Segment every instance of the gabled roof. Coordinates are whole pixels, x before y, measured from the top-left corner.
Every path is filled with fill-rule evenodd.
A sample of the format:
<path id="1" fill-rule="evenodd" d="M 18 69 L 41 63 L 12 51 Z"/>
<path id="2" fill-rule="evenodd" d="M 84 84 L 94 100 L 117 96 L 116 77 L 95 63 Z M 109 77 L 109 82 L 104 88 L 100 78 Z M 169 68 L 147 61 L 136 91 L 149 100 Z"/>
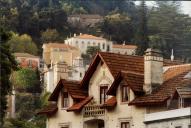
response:
<path id="1" fill-rule="evenodd" d="M 35 56 L 31 54 L 27 53 L 13 53 L 15 57 L 22 57 L 35 58 L 39 58 L 39 56 Z"/>
<path id="2" fill-rule="evenodd" d="M 93 98 L 92 96 L 88 96 L 90 97 L 87 97 L 83 100 L 82 100 L 79 102 L 72 105 L 72 106 L 67 109 L 68 113 L 70 111 L 80 111 L 84 106 L 90 102 Z"/>
<path id="3" fill-rule="evenodd" d="M 80 87 L 80 83 L 79 81 L 69 80 L 61 79 L 51 95 L 50 94 L 49 101 L 57 101 L 59 94 L 62 88 L 64 87 L 66 88 L 68 92 L 71 96 L 73 99 L 82 99 L 86 98 L 87 94 L 88 95 L 86 91 L 83 91 Z"/>
<path id="4" fill-rule="evenodd" d="M 56 113 L 58 109 L 57 104 L 49 104 L 49 105 L 45 107 L 38 112 L 37 111 L 37 115 L 44 115 L 51 116 Z"/>
<path id="5" fill-rule="evenodd" d="M 135 98 L 132 102 L 129 103 L 129 105 L 138 105 L 142 106 L 153 105 L 157 105 L 161 104 L 160 105 L 164 103 L 175 93 L 176 89 L 177 88 L 185 85 L 186 84 L 190 84 L 191 81 L 188 79 L 184 79 L 184 76 L 190 71 L 186 71 L 182 73 L 164 82 L 157 90 L 152 92 L 151 94 L 142 96 L 140 97 Z"/>
<path id="6" fill-rule="evenodd" d="M 104 52 L 98 52 L 92 61 L 81 83 L 81 85 L 82 87 L 87 89 L 89 84 L 89 81 L 91 77 L 95 71 L 99 63 L 100 62 L 101 62 L 105 63 L 113 76 L 115 78 L 120 71 L 125 71 L 138 73 L 143 74 L 144 72 L 144 58 L 143 56 L 129 55 L 123 55 L 114 53 Z M 164 66 L 176 65 L 180 63 L 181 62 L 175 61 L 170 61 L 165 59 L 164 62 Z"/>
<path id="7" fill-rule="evenodd" d="M 115 77 L 114 81 L 109 89 L 107 93 L 109 95 L 116 95 L 116 91 L 118 87 L 119 86 L 121 81 L 124 80 L 127 85 L 128 86 L 136 93 L 143 93 L 144 76 L 144 75 L 145 74 L 133 72 L 120 71 L 122 72 L 119 72 L 117 76 Z"/>

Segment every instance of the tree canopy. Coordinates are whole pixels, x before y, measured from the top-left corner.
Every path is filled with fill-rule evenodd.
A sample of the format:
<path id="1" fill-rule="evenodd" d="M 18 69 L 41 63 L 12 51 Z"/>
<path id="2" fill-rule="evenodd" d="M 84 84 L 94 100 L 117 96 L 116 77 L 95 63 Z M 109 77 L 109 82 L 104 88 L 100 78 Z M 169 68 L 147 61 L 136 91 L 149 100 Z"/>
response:
<path id="1" fill-rule="evenodd" d="M 10 46 L 10 48 L 11 52 L 16 53 L 14 52 L 29 53 L 35 55 L 37 55 L 38 50 L 36 45 L 33 41 L 31 37 L 32 36 L 30 36 L 26 34 L 21 35 L 19 36 L 18 34 L 14 34 L 14 32 L 11 38 L 8 42 L 8 43 Z"/>

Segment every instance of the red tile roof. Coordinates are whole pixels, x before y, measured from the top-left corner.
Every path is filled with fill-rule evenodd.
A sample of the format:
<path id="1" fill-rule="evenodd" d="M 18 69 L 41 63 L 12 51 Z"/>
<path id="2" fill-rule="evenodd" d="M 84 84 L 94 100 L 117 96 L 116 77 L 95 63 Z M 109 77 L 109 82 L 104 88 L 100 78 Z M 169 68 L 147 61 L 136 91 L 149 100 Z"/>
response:
<path id="1" fill-rule="evenodd" d="M 49 105 L 45 107 L 38 112 L 37 111 L 37 115 L 44 115 L 51 116 L 56 113 L 58 109 L 57 104 L 49 104 Z"/>
<path id="2" fill-rule="evenodd" d="M 102 106 L 102 108 L 112 108 L 116 106 L 117 104 L 117 100 L 115 96 L 113 96 L 107 100 L 106 101 Z"/>
<path id="3" fill-rule="evenodd" d="M 113 48 L 117 48 L 126 49 L 136 49 L 138 47 L 135 45 L 125 45 L 121 44 L 123 45 L 117 44 L 113 44 Z"/>
<path id="4" fill-rule="evenodd" d="M 79 81 L 69 80 L 61 79 L 58 84 L 49 98 L 49 101 L 57 101 L 59 94 L 62 88 L 64 87 L 66 88 L 68 92 L 71 96 L 73 99 L 82 99 L 86 98 L 88 94 L 86 94 L 88 93 L 80 88 L 80 83 Z"/>
<path id="5" fill-rule="evenodd" d="M 144 60 L 143 56 L 122 55 L 120 54 L 104 52 L 98 52 L 97 54 L 92 61 L 81 83 L 81 87 L 82 86 L 87 89 L 89 84 L 89 81 L 100 61 L 104 62 L 106 64 L 110 71 L 114 78 L 115 77 L 116 77 L 118 73 L 118 72 L 123 71 L 134 72 L 143 74 L 144 72 Z M 168 60 L 164 60 L 164 66 L 176 65 L 180 63 L 181 62 L 174 61 L 172 62 Z"/>
<path id="6" fill-rule="evenodd" d="M 191 69 L 191 64 L 182 64 L 184 65 L 180 65 L 172 66 L 168 67 L 167 72 L 166 70 L 163 77 L 164 81 L 166 81 L 174 77 L 175 76 L 184 72 Z"/>
<path id="7" fill-rule="evenodd" d="M 88 39 L 102 40 L 106 40 L 105 39 L 101 37 L 97 37 L 92 35 L 86 34 L 83 34 L 79 35 L 73 38 L 75 38 Z"/>
<path id="8" fill-rule="evenodd" d="M 115 78 L 113 83 L 109 89 L 107 93 L 109 95 L 116 95 L 116 91 L 118 87 L 120 84 L 120 82 L 124 80 L 127 85 L 128 86 L 136 93 L 143 93 L 144 76 L 144 75 L 145 74 L 133 72 L 120 71 L 122 72 L 119 72 L 117 76 Z"/>
<path id="9" fill-rule="evenodd" d="M 129 103 L 129 105 L 139 105 L 143 106 L 148 105 L 157 105 L 165 103 L 167 99 L 169 99 L 175 92 L 177 87 L 180 87 L 186 84 L 191 84 L 189 79 L 185 80 L 184 77 L 188 72 L 187 70 L 186 72 L 184 72 L 164 82 L 157 90 L 152 92 L 152 94 L 146 95 L 139 97 L 135 98 L 134 100 Z"/>
<path id="10" fill-rule="evenodd" d="M 86 104 L 90 102 L 93 98 L 94 97 L 90 96 L 88 97 L 87 97 L 83 100 L 77 103 L 72 105 L 72 106 L 67 109 L 67 111 L 80 111 Z"/>

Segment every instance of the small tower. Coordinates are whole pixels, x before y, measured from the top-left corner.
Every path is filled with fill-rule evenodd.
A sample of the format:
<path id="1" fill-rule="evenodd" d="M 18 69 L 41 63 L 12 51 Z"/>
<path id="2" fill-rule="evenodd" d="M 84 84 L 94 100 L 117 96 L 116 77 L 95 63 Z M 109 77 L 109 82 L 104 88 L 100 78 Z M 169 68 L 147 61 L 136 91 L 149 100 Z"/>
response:
<path id="1" fill-rule="evenodd" d="M 83 63 L 83 59 L 80 57 L 76 57 L 73 61 L 73 67 L 72 74 L 72 78 L 70 79 L 77 80 L 81 80 L 83 77 L 85 73 L 85 69 Z"/>

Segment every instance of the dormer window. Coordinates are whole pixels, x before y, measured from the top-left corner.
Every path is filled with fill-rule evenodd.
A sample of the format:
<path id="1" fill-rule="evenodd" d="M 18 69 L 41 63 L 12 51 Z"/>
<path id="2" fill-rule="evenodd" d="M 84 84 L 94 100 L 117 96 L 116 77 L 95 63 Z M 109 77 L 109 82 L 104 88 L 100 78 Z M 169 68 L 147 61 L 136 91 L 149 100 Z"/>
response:
<path id="1" fill-rule="evenodd" d="M 105 102 L 107 98 L 107 97 L 106 93 L 108 89 L 108 86 L 104 85 L 105 86 L 100 86 L 100 104 L 106 103 Z"/>
<path id="2" fill-rule="evenodd" d="M 121 101 L 124 102 L 128 102 L 129 96 L 129 91 L 128 86 L 124 85 L 121 87 Z"/>
<path id="3" fill-rule="evenodd" d="M 65 108 L 67 108 L 69 105 L 69 98 L 68 93 L 65 89 L 64 91 L 64 87 L 62 90 L 62 95 L 61 93 L 62 97 L 61 95 L 62 100 L 61 98 L 62 102 L 61 103 L 62 106 L 60 107 Z"/>

